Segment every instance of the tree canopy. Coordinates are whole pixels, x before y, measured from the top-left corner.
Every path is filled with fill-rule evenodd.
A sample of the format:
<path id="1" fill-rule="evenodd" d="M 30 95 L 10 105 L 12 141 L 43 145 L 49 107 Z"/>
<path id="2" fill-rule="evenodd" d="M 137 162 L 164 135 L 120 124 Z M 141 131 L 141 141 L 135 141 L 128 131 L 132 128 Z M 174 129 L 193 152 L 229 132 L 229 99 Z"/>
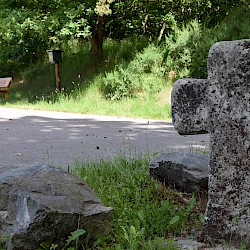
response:
<path id="1" fill-rule="evenodd" d="M 92 52 L 98 56 L 102 53 L 103 36 L 119 39 L 133 35 L 145 35 L 154 38 L 160 39 L 164 36 L 172 32 L 176 26 L 180 26 L 186 24 L 192 20 L 197 19 L 202 23 L 212 26 L 222 19 L 232 7 L 242 4 L 246 4 L 243 0 L 239 1 L 223 0 L 153 0 L 79 0 L 72 1 L 67 0 L 0 0 L 0 63 L 2 71 L 9 72 L 13 69 L 14 65 L 21 67 L 35 62 L 44 56 L 46 49 L 66 46 L 73 41 L 87 39 L 91 41 L 92 48 Z"/>

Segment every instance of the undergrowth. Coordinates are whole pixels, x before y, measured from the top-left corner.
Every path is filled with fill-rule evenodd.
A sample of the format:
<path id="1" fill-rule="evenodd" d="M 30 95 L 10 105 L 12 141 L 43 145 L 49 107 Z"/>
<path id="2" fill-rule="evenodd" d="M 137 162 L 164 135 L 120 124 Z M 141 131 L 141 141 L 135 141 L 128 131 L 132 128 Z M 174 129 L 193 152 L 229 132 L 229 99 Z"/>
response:
<path id="1" fill-rule="evenodd" d="M 209 51 L 213 44 L 220 41 L 227 41 L 245 39 L 250 39 L 250 18 L 249 20 L 250 11 L 250 7 L 242 7 L 240 8 L 236 8 L 231 11 L 223 21 L 213 28 L 207 28 L 205 27 L 195 20 L 185 27 L 181 28 L 176 28 L 174 33 L 165 39 L 165 47 L 164 62 L 165 62 L 169 72 L 174 72 L 177 78 L 189 77 L 196 78 L 207 78 L 207 59 Z"/>
<path id="2" fill-rule="evenodd" d="M 106 206 L 113 207 L 113 212 L 112 229 L 108 235 L 100 237 L 91 245 L 84 245 L 83 242 L 78 241 L 79 236 L 87 233 L 84 228 L 77 226 L 75 232 L 68 232 L 68 238 L 62 241 L 61 248 L 56 244 L 47 245 L 42 242 L 39 248 L 41 250 L 78 250 L 82 249 L 117 250 L 162 250 L 180 250 L 174 238 L 178 236 L 196 238 L 199 232 L 204 218 L 204 212 L 206 204 L 206 196 L 198 193 L 188 194 L 175 191 L 161 184 L 149 175 L 149 160 L 147 156 L 142 157 L 138 154 L 129 157 L 121 155 L 112 160 L 101 160 L 98 162 L 90 162 L 85 165 L 78 164 L 68 170 L 73 174 L 78 176 L 87 182 L 90 187 Z M 0 239 L 0 249 L 5 250 L 4 243 L 5 239 Z"/>
<path id="3" fill-rule="evenodd" d="M 165 69 L 162 64 L 163 54 L 159 47 L 153 44 L 149 44 L 142 52 L 136 54 L 135 58 L 127 64 L 121 63 L 115 67 L 113 71 L 107 73 L 103 79 L 103 89 L 105 96 L 111 100 L 119 100 L 125 97 L 132 97 L 136 98 L 138 95 L 153 94 L 158 93 L 162 89 L 164 85 L 164 81 Z"/>
<path id="4" fill-rule="evenodd" d="M 249 38 L 250 30 L 250 8 L 243 7 L 228 14 L 224 21 L 213 28 L 208 28 L 195 21 L 181 28 L 176 27 L 172 34 L 167 37 L 160 44 L 145 37 L 133 37 L 120 41 L 107 39 L 104 43 L 104 54 L 97 67 L 93 67 L 89 50 L 89 44 L 85 42 L 65 49 L 61 66 L 61 84 L 63 89 L 62 93 L 56 93 L 55 88 L 55 79 L 54 66 L 48 63 L 47 55 L 42 62 L 27 69 L 19 77 L 15 77 L 9 92 L 9 99 L 5 100 L 1 99 L 0 104 L 9 107 L 15 107 L 85 113 L 91 114 L 112 115 L 161 119 L 171 118 L 170 98 L 171 86 L 176 79 L 185 77 L 202 78 L 207 78 L 207 58 L 210 47 L 217 41 Z"/>
<path id="5" fill-rule="evenodd" d="M 114 208 L 113 223 L 113 227 L 109 235 L 100 239 L 95 242 L 94 246 L 100 249 L 162 249 L 154 247 L 156 243 L 164 249 L 178 249 L 171 238 L 174 236 L 182 236 L 191 235 L 197 233 L 200 228 L 205 206 L 205 203 L 201 196 L 193 194 L 191 195 L 174 191 L 164 186 L 149 176 L 149 163 L 147 159 L 136 156 L 129 159 L 123 157 L 119 157 L 112 161 L 104 161 L 102 160 L 98 163 L 90 163 L 85 166 L 78 166 L 73 173 L 83 178 L 106 205 Z M 166 247 L 167 238 L 168 243 L 169 248 Z M 163 247 L 165 242 L 165 248 Z"/>

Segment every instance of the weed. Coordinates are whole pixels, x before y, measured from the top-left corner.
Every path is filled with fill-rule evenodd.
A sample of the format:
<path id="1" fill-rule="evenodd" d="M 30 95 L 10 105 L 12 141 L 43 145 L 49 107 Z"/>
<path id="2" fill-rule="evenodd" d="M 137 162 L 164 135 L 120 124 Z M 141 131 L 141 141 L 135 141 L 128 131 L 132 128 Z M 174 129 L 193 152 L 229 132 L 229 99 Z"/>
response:
<path id="1" fill-rule="evenodd" d="M 199 217 L 201 213 L 201 201 L 196 202 L 195 196 L 179 193 L 165 187 L 149 176 L 148 171 L 149 159 L 135 156 L 128 159 L 122 156 L 112 161 L 107 162 L 102 160 L 98 163 L 90 163 L 85 166 L 79 166 L 72 172 L 85 180 L 106 205 L 114 207 L 113 227 L 109 236 L 101 242 L 99 246 L 108 246 L 112 249 L 154 249 L 149 247 L 157 239 L 161 238 L 166 240 L 169 236 L 175 236 L 182 235 L 184 231 L 187 232 L 193 228 L 197 228 L 200 224 Z"/>
<path id="2" fill-rule="evenodd" d="M 78 229 L 73 232 L 71 232 L 70 236 L 68 238 L 65 243 L 60 249 L 61 250 L 74 250 L 78 249 L 78 238 L 82 235 L 86 233 L 87 232 L 83 229 Z M 59 249 L 59 248 L 58 244 L 51 244 L 49 247 L 47 244 L 43 243 L 41 243 L 40 248 L 36 249 L 39 250 L 54 250 Z M 71 245 L 75 242 L 75 246 L 74 247 L 70 246 Z"/>

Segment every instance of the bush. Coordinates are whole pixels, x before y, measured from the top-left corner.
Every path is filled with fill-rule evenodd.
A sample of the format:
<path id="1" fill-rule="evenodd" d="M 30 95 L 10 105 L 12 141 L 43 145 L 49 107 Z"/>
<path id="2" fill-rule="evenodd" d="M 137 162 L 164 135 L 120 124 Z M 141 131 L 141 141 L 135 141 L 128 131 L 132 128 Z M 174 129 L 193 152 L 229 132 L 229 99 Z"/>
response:
<path id="1" fill-rule="evenodd" d="M 119 65 L 112 71 L 107 73 L 103 81 L 103 89 L 105 96 L 109 99 L 114 100 L 118 100 L 125 97 L 135 97 L 145 92 L 150 93 L 157 93 L 161 88 L 163 80 L 163 77 L 165 73 L 165 69 L 162 64 L 163 57 L 163 53 L 161 52 L 160 48 L 153 44 L 152 44 L 147 47 L 140 53 L 137 53 L 135 57 L 131 62 L 127 64 L 123 62 Z"/>
<path id="2" fill-rule="evenodd" d="M 207 57 L 210 49 L 213 44 L 219 41 L 228 41 L 244 39 L 250 38 L 250 18 L 249 20 L 250 12 L 250 8 L 244 7 L 244 6 L 237 9 L 233 9 L 225 19 L 213 29 L 207 29 L 203 30 L 200 34 L 199 39 L 195 44 L 193 51 L 192 58 L 190 65 L 190 77 L 207 78 Z"/>
<path id="3" fill-rule="evenodd" d="M 139 86 L 138 81 L 134 81 L 131 77 L 131 75 L 125 70 L 124 70 L 122 66 L 118 66 L 114 71 L 106 74 L 103 84 L 104 84 L 104 92 L 106 97 L 111 99 L 112 100 L 120 99 L 124 97 L 130 97 L 134 96 L 135 95 L 133 94 L 139 90 Z"/>
<path id="4" fill-rule="evenodd" d="M 216 27 L 209 29 L 203 26 L 197 21 L 193 21 L 187 26 L 180 29 L 176 28 L 174 34 L 166 38 L 165 45 L 166 47 L 164 55 L 164 61 L 167 67 L 167 72 L 175 72 L 176 78 L 190 77 L 199 78 L 207 78 L 207 59 L 210 47 L 216 42 L 226 40 L 236 40 L 249 38 L 250 30 L 250 19 L 248 18 L 250 14 L 250 9 L 246 7 L 240 7 L 242 8 L 235 9 L 219 24 Z"/>
<path id="5" fill-rule="evenodd" d="M 198 42 L 201 31 L 201 27 L 198 21 L 192 21 L 188 26 L 181 28 L 183 29 L 176 28 L 175 32 L 172 36 L 166 37 L 165 44 L 166 47 L 164 55 L 164 60 L 167 66 L 167 70 L 170 72 L 176 72 L 175 76 L 179 78 L 185 77 L 189 75 L 190 69 L 190 65 L 192 60 L 192 56 L 194 49 L 194 43 Z"/>

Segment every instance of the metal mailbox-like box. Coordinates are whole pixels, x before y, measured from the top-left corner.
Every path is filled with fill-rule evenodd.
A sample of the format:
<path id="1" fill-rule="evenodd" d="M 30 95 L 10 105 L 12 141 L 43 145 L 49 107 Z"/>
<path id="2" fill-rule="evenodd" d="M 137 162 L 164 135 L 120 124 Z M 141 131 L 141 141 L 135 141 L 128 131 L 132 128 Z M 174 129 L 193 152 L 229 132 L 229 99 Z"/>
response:
<path id="1" fill-rule="evenodd" d="M 49 58 L 49 62 L 52 63 L 57 63 L 62 62 L 62 54 L 63 50 L 55 49 L 57 50 L 47 50 L 47 51 Z"/>

